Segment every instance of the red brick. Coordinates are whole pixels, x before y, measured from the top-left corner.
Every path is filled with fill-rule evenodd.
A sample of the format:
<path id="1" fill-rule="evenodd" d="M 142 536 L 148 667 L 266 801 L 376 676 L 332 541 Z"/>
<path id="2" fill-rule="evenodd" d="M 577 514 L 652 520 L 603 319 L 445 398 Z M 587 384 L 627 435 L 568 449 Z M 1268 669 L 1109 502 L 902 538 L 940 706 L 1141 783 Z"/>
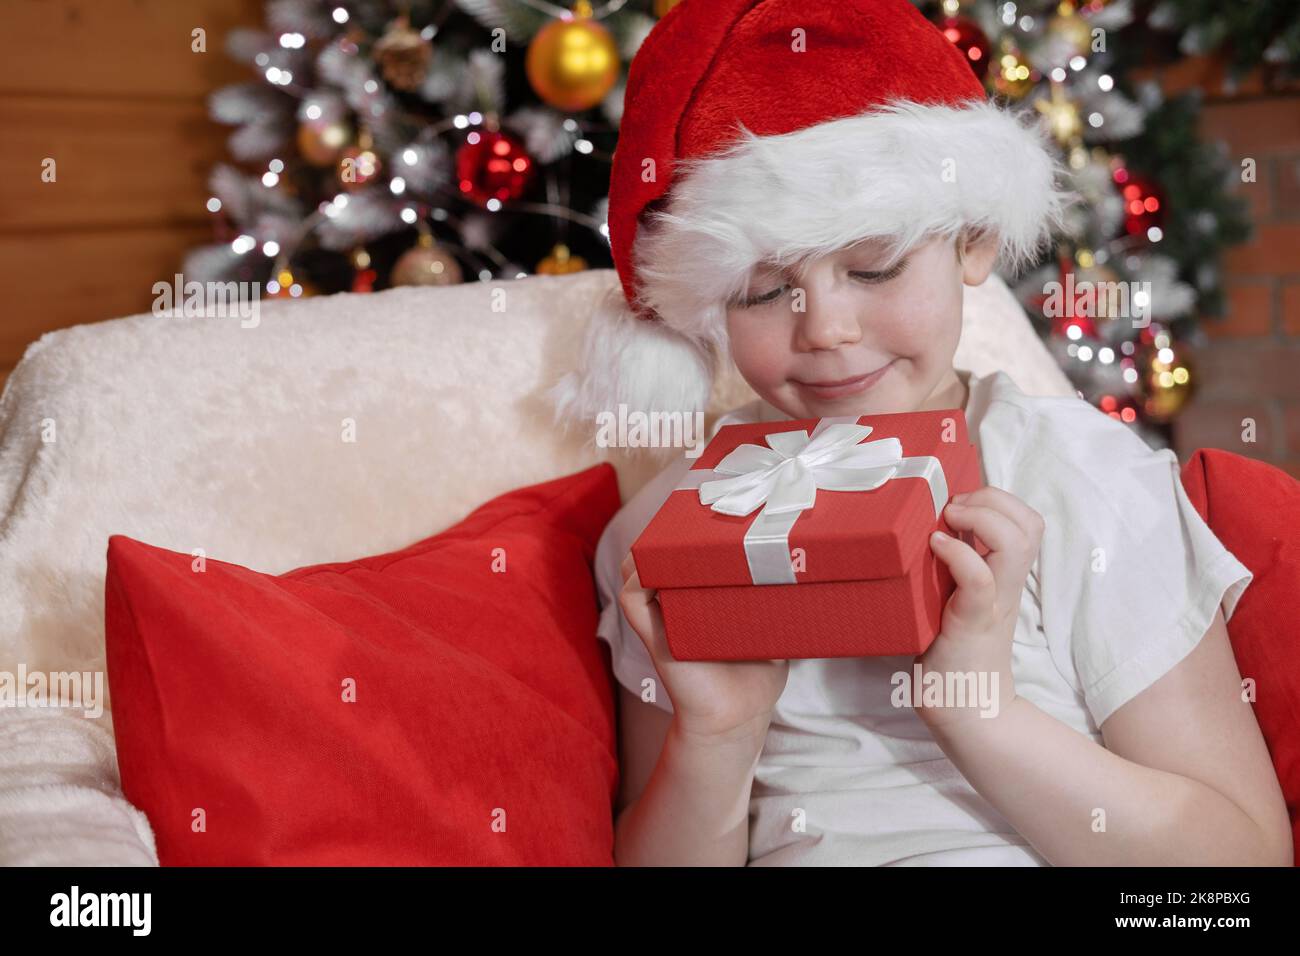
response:
<path id="1" fill-rule="evenodd" d="M 1218 448 L 1261 460 L 1273 460 L 1277 453 L 1277 440 L 1272 403 L 1265 400 L 1250 402 L 1224 402 L 1204 401 L 1198 397 L 1193 399 L 1173 422 L 1174 442 L 1180 456 L 1185 457 L 1200 448 Z M 1255 423 L 1254 443 L 1243 441 L 1244 419 L 1253 419 Z"/>
<path id="2" fill-rule="evenodd" d="M 1256 226 L 1255 234 L 1250 242 L 1230 249 L 1225 258 L 1225 269 L 1230 276 L 1288 275 L 1300 273 L 1300 221 L 1266 223 Z"/>
<path id="3" fill-rule="evenodd" d="M 1207 104 L 1201 114 L 1200 127 L 1204 138 L 1224 140 L 1237 160 L 1249 156 L 1256 158 L 1300 152 L 1300 96 L 1285 95 L 1241 102 L 1237 101 Z"/>
<path id="4" fill-rule="evenodd" d="M 1240 180 L 1241 172 L 1239 160 L 1235 166 L 1237 173 L 1230 181 L 1230 192 L 1246 201 L 1251 222 L 1257 225 L 1270 222 L 1277 218 L 1277 209 L 1274 186 L 1275 176 L 1273 168 L 1277 161 L 1266 158 L 1257 161 L 1254 182 L 1244 182 Z"/>
<path id="5" fill-rule="evenodd" d="M 1273 308 L 1275 283 L 1271 280 L 1232 283 L 1227 287 L 1228 301 L 1228 313 L 1223 319 L 1206 321 L 1203 326 L 1210 338 L 1237 338 L 1270 335 L 1273 327 Z"/>
<path id="6" fill-rule="evenodd" d="M 1190 356 L 1195 384 L 1199 395 L 1207 400 L 1222 401 L 1255 402 L 1266 398 L 1293 399 L 1300 398 L 1300 342 L 1264 341 L 1241 340 L 1220 342 L 1211 347 L 1194 350 Z"/>
<path id="7" fill-rule="evenodd" d="M 1136 82 L 1156 78 L 1167 97 L 1172 97 L 1193 89 L 1210 97 L 1232 97 L 1265 95 L 1271 92 L 1261 69 L 1256 69 L 1232 82 L 1228 82 L 1229 71 L 1221 55 L 1186 56 L 1160 68 L 1140 67 L 1133 71 L 1131 78 Z"/>
<path id="8" fill-rule="evenodd" d="M 1279 407 L 1278 412 L 1282 420 L 1286 446 L 1290 455 L 1300 456 L 1300 398 L 1295 401 L 1282 403 Z"/>
<path id="9" fill-rule="evenodd" d="M 1289 335 L 1300 336 L 1300 281 L 1293 281 L 1283 285 L 1281 296 L 1281 313 L 1283 330 Z"/>
<path id="10" fill-rule="evenodd" d="M 1300 459 L 1292 459 L 1282 462 L 1275 463 L 1278 467 L 1287 472 L 1294 478 L 1300 481 Z"/>
<path id="11" fill-rule="evenodd" d="M 1278 217 L 1300 217 L 1300 156 L 1292 156 L 1272 160 L 1272 172 L 1276 186 L 1273 190 L 1274 212 Z"/>

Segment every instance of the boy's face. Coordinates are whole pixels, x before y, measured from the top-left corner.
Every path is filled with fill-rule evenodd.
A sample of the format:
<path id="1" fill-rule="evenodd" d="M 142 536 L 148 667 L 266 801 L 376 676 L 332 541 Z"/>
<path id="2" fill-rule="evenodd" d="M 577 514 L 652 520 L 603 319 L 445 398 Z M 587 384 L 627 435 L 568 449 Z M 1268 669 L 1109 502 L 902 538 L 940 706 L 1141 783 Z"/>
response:
<path id="1" fill-rule="evenodd" d="M 960 389 L 952 364 L 961 330 L 963 281 L 976 286 L 990 273 L 997 245 L 987 240 L 967 246 L 961 258 L 955 240 L 938 238 L 925 241 L 892 264 L 882 243 L 872 240 L 857 243 L 810 263 L 799 276 L 767 266 L 756 269 L 743 300 L 727 304 L 727 325 L 732 356 L 741 374 L 761 397 L 794 419 L 912 411 L 927 407 L 946 407 L 954 388 Z"/>

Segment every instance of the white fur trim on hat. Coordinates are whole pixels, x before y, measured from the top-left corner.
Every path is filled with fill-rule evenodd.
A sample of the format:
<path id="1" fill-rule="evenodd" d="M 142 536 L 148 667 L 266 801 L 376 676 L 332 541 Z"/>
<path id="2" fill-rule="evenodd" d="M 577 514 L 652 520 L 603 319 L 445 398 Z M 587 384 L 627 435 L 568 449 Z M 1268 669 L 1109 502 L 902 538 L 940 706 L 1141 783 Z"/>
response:
<path id="1" fill-rule="evenodd" d="M 617 413 L 621 403 L 631 411 L 693 412 L 706 410 L 711 388 L 714 357 L 708 350 L 657 321 L 638 317 L 627 304 L 620 285 L 616 282 L 599 299 L 586 327 L 578 370 L 565 375 L 550 392 L 558 423 L 571 424 L 577 421 L 595 422 L 601 412 Z"/>
<path id="2" fill-rule="evenodd" d="M 985 100 L 965 106 L 926 105 L 904 102 L 779 135 L 761 137 L 742 127 L 742 136 L 725 150 L 677 164 L 665 207 L 647 214 L 633 251 L 640 300 L 670 326 L 695 341 L 713 344 L 725 355 L 725 303 L 745 293 L 752 268 L 764 261 L 784 266 L 870 238 L 886 240 L 897 255 L 936 235 L 955 237 L 969 227 L 997 233 L 1001 270 L 1013 272 L 1034 260 L 1059 222 L 1068 194 L 1057 188 L 1059 166 L 1030 116 L 1010 113 Z"/>
<path id="3" fill-rule="evenodd" d="M 705 410 L 716 363 L 728 360 L 726 302 L 745 293 L 753 267 L 765 261 L 785 266 L 868 239 L 884 239 L 898 256 L 934 235 L 954 237 L 966 229 L 990 230 L 998 236 L 1000 270 L 1011 273 L 1032 262 L 1048 242 L 1071 196 L 1057 186 L 1060 168 L 1032 115 L 1011 113 L 983 100 L 960 107 L 902 102 L 784 134 L 761 137 L 742 127 L 740 138 L 722 151 L 677 163 L 663 207 L 646 213 L 632 251 L 640 304 L 654 311 L 660 322 L 636 317 L 616 287 L 599 305 L 587 329 L 582 366 L 552 390 L 558 419 L 589 419 L 622 403 L 641 411 Z"/>

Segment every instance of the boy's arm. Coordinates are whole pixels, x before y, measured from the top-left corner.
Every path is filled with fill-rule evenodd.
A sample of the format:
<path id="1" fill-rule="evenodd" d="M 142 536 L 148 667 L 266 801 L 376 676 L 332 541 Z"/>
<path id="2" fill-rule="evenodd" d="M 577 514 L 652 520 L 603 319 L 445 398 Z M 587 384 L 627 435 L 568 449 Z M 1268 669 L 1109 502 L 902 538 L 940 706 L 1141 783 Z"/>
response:
<path id="1" fill-rule="evenodd" d="M 1120 705 L 1099 723 L 1104 747 L 1015 694 L 1011 670 L 1017 616 L 1029 570 L 1047 525 L 1042 516 L 1008 491 L 987 487 L 954 497 L 944 510 L 953 529 L 973 532 L 990 548 L 986 559 L 959 538 L 935 534 L 932 547 L 952 572 L 957 589 L 945 608 L 941 633 L 921 658 L 928 670 L 951 674 L 991 673 L 1010 694 L 991 718 L 961 705 L 917 708 L 940 746 L 971 784 L 1053 865 L 1291 865 L 1291 838 L 1283 796 L 1242 684 L 1220 606 L 1193 648 L 1158 679 Z M 1219 592 L 1222 579 L 1206 574 L 1201 592 L 1186 589 L 1182 603 L 1167 597 L 1180 591 L 1172 580 L 1148 582 L 1154 627 Z M 1123 648 L 1122 636 L 1092 632 L 1088 637 Z M 1145 641 L 1149 657 L 1159 636 L 1135 632 L 1130 640 Z M 1140 622 L 1136 607 L 1123 607 L 1125 614 Z M 1126 569 L 1113 566 L 1107 573 L 1111 581 Z M 1053 567 L 1068 568 L 1059 549 Z M 1181 552 L 1176 541 L 1164 549 L 1173 556 Z M 1105 624 L 1123 626 L 1118 616 Z"/>
<path id="2" fill-rule="evenodd" d="M 745 865 L 748 860 L 749 799 L 754 773 L 766 737 L 768 719 L 724 738 L 693 735 L 680 729 L 671 714 L 642 700 L 620 684 L 618 693 L 621 777 L 615 833 L 615 862 L 621 866 L 686 865 Z"/>
<path id="3" fill-rule="evenodd" d="M 1242 699 L 1240 679 L 1221 610 L 1204 637 L 1183 661 L 1101 724 L 1104 748 L 1020 697 L 991 720 L 977 716 L 943 725 L 935 736 L 944 751 L 972 784 L 1053 865 L 1292 865 L 1292 842 L 1285 804 L 1250 704 Z"/>

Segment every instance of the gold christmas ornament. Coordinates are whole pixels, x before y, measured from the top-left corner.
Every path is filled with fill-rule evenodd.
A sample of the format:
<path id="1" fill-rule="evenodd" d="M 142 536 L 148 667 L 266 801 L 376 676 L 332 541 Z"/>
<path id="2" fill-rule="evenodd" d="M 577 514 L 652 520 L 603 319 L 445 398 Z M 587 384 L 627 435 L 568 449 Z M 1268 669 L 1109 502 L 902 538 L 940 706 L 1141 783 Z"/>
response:
<path id="1" fill-rule="evenodd" d="M 1145 367 L 1140 381 L 1144 414 L 1151 420 L 1158 423 L 1167 423 L 1177 416 L 1194 392 L 1193 369 L 1186 355 L 1176 354 L 1171 346 L 1159 347 L 1148 345 L 1140 351 L 1136 361 L 1140 370 Z"/>
<path id="2" fill-rule="evenodd" d="M 283 267 L 267 285 L 267 295 L 271 298 L 297 298 L 314 296 L 319 291 L 315 285 L 303 279 L 296 278 L 290 269 Z"/>
<path id="3" fill-rule="evenodd" d="M 443 286 L 461 283 L 463 277 L 461 269 L 455 258 L 450 253 L 438 246 L 430 235 L 422 234 L 417 245 L 406 252 L 396 261 L 390 275 L 390 284 L 394 286 Z"/>
<path id="4" fill-rule="evenodd" d="M 1052 82 L 1050 98 L 1038 100 L 1035 104 L 1036 109 L 1043 114 L 1047 121 L 1050 132 L 1060 145 L 1068 146 L 1080 139 L 1082 132 L 1082 122 L 1077 105 L 1066 97 L 1061 84 Z"/>
<path id="5" fill-rule="evenodd" d="M 561 275 L 584 271 L 588 266 L 587 262 L 581 257 L 572 255 L 567 245 L 561 243 L 555 245 L 549 255 L 539 262 L 535 270 L 536 274 L 553 275 Z"/>
<path id="6" fill-rule="evenodd" d="M 371 147 L 358 145 L 347 148 L 339 161 L 337 173 L 339 184 L 346 191 L 356 191 L 373 181 L 378 175 L 382 166 L 380 159 Z"/>
<path id="7" fill-rule="evenodd" d="M 1077 54 L 1085 54 L 1090 52 L 1092 39 L 1090 24 L 1083 18 L 1072 11 L 1052 17 L 1048 24 L 1048 32 L 1061 37 L 1067 41 L 1071 49 Z"/>
<path id="8" fill-rule="evenodd" d="M 996 66 L 992 71 L 994 87 L 998 92 L 1012 100 L 1020 100 L 1034 88 L 1033 70 L 1020 52 L 1004 40 L 1002 50 L 998 58 Z"/>
<path id="9" fill-rule="evenodd" d="M 341 153 L 351 140 L 352 134 L 349 124 L 339 121 L 331 122 L 311 122 L 300 125 L 297 131 L 296 139 L 299 152 L 309 164 L 319 167 L 331 166 L 337 162 Z"/>
<path id="10" fill-rule="evenodd" d="M 526 72 L 533 89 L 543 101 L 558 109 L 575 112 L 590 108 L 600 103 L 616 83 L 622 67 L 617 45 L 607 29 L 592 19 L 590 3 L 580 0 L 571 19 L 553 21 L 537 33 L 529 45 L 525 62 Z"/>
<path id="11" fill-rule="evenodd" d="M 433 54 L 432 46 L 417 30 L 413 29 L 405 16 L 400 16 L 391 23 L 382 37 L 376 41 L 373 50 L 374 59 L 380 64 L 383 77 L 390 86 L 401 91 L 410 92 L 419 88 L 427 73 Z"/>
<path id="12" fill-rule="evenodd" d="M 653 8 L 654 15 L 658 18 L 662 18 L 682 0 L 655 0 Z"/>

